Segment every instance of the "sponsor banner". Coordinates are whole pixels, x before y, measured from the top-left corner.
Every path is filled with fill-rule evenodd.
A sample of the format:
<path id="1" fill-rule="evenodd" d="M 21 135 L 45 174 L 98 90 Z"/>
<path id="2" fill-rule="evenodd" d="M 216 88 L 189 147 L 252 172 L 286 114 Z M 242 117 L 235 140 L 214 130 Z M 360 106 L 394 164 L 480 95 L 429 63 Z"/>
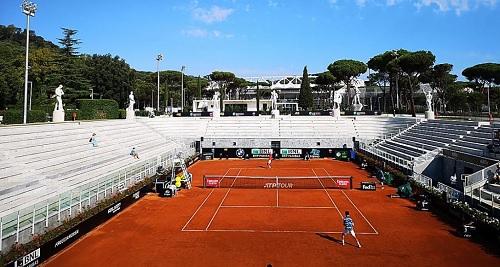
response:
<path id="1" fill-rule="evenodd" d="M 205 187 L 214 188 L 219 187 L 219 179 L 215 178 L 205 178 Z"/>
<path id="2" fill-rule="evenodd" d="M 269 155 L 273 153 L 273 149 L 266 149 L 252 148 L 251 151 L 252 156 L 255 157 L 269 157 Z"/>
<path id="3" fill-rule="evenodd" d="M 114 216 L 127 207 L 142 197 L 147 193 L 149 185 L 146 185 L 141 189 L 119 201 L 114 203 L 94 216 L 83 221 L 73 227 L 62 233 L 56 238 L 42 245 L 41 247 L 18 259 L 5 265 L 11 267 L 28 267 L 37 266 L 49 258 L 74 242 L 80 237 L 92 230 Z"/>
<path id="4" fill-rule="evenodd" d="M 310 156 L 312 158 L 320 158 L 321 154 L 321 151 L 318 149 L 311 149 Z"/>
<path id="5" fill-rule="evenodd" d="M 361 190 L 365 190 L 374 191 L 376 190 L 376 184 L 373 182 L 361 182 Z"/>
<path id="6" fill-rule="evenodd" d="M 240 148 L 236 150 L 236 156 L 241 158 L 242 157 L 246 156 L 245 155 L 245 153 L 244 149 Z"/>
<path id="7" fill-rule="evenodd" d="M 339 187 L 343 189 L 349 189 L 353 188 L 351 186 L 351 179 L 349 178 L 340 178 L 336 180 Z"/>
<path id="8" fill-rule="evenodd" d="M 348 160 L 349 158 L 349 150 L 347 149 L 337 149 L 336 151 L 335 149 L 334 155 L 335 159 L 340 160 Z"/>
<path id="9" fill-rule="evenodd" d="M 39 260 L 41 255 L 41 250 L 42 249 L 38 248 L 37 249 L 33 251 L 22 257 L 14 262 L 14 266 L 17 267 L 37 266 L 39 264 Z"/>
<path id="10" fill-rule="evenodd" d="M 289 157 L 287 158 L 293 157 L 298 158 L 302 157 L 302 149 L 280 149 L 280 151 L 281 157 L 285 158 Z"/>
<path id="11" fill-rule="evenodd" d="M 293 183 L 283 183 L 277 182 L 279 183 L 273 182 L 275 183 L 268 183 L 264 184 L 264 189 L 292 189 L 294 185 Z"/>
<path id="12" fill-rule="evenodd" d="M 54 248 L 56 248 L 62 245 L 68 241 L 75 238 L 79 233 L 80 232 L 79 229 L 77 229 L 75 230 L 66 236 L 55 243 Z"/>

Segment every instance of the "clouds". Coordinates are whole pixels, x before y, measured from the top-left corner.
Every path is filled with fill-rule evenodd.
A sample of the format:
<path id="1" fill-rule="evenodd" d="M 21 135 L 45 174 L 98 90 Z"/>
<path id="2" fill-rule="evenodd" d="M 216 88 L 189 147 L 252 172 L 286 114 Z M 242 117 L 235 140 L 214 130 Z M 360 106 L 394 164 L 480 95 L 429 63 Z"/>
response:
<path id="1" fill-rule="evenodd" d="M 201 28 L 191 28 L 189 29 L 181 31 L 183 35 L 188 37 L 199 38 L 231 38 L 235 36 L 231 34 L 224 33 L 218 30 L 209 30 Z"/>
<path id="2" fill-rule="evenodd" d="M 208 9 L 199 7 L 193 9 L 192 14 L 195 19 L 201 21 L 205 23 L 210 24 L 214 22 L 221 22 L 226 20 L 234 11 L 233 9 L 229 8 L 224 8 L 215 5 Z"/>
<path id="3" fill-rule="evenodd" d="M 482 8 L 492 8 L 496 7 L 498 0 L 354 0 L 355 5 L 361 8 L 365 7 L 369 4 L 379 5 L 385 5 L 391 7 L 406 4 L 406 5 L 410 4 L 414 6 L 419 10 L 426 8 L 433 8 L 437 12 L 445 12 L 454 11 L 458 15 L 471 10 Z M 342 3 L 342 1 L 336 0 L 326 0 L 332 6 L 336 6 L 336 7 Z"/>
<path id="4" fill-rule="evenodd" d="M 423 7 L 433 7 L 438 8 L 435 10 L 442 12 L 446 12 L 452 10 L 458 15 L 460 15 L 464 12 L 468 11 L 472 8 L 479 8 L 484 6 L 487 7 L 495 7 L 497 0 L 420 0 L 415 2 L 415 6 L 419 9 Z"/>
<path id="5" fill-rule="evenodd" d="M 200 26 L 186 26 L 187 29 L 181 30 L 181 34 L 187 37 L 196 38 L 231 38 L 235 35 L 224 33 L 217 29 L 213 28 L 215 23 L 221 23 L 227 21 L 229 17 L 233 14 L 235 10 L 231 8 L 222 7 L 215 5 L 208 7 L 200 7 L 198 1 L 194 1 L 189 5 L 188 9 L 191 15 L 192 22 L 199 22 L 193 24 L 199 24 L 200 21 L 204 26 L 198 25 Z"/>

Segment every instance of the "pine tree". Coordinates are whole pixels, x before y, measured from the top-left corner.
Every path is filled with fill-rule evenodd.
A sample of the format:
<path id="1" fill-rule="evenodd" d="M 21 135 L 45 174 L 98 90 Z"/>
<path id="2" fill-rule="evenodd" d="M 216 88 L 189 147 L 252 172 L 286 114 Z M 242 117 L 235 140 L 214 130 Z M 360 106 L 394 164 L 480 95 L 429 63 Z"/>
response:
<path id="1" fill-rule="evenodd" d="M 65 103 L 75 104 L 77 98 L 88 98 L 91 86 L 90 81 L 83 76 L 91 66 L 87 66 L 85 58 L 79 56 L 77 45 L 82 42 L 74 37 L 78 31 L 66 28 L 62 28 L 63 32 L 63 38 L 58 39 L 58 42 L 61 46 L 61 55 L 58 61 L 61 69 L 53 76 L 54 84 L 51 85 L 55 87 L 59 84 L 64 85 L 65 99 Z"/>
<path id="2" fill-rule="evenodd" d="M 310 84 L 307 68 L 307 66 L 305 66 L 303 72 L 302 80 L 301 85 L 299 96 L 299 107 L 300 107 L 304 110 L 312 110 L 313 104 L 313 97 L 311 89 Z"/>

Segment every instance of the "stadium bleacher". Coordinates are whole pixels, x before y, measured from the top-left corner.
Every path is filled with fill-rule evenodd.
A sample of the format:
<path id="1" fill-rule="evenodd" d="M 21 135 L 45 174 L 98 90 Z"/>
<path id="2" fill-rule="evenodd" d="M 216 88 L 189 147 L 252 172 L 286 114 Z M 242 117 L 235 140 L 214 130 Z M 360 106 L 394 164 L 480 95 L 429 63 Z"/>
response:
<path id="1" fill-rule="evenodd" d="M 29 206 L 35 201 L 39 201 L 52 196 L 57 193 L 80 185 L 102 176 L 111 171 L 127 166 L 133 160 L 129 154 L 132 147 L 136 147 L 141 158 L 148 158 L 174 147 L 174 143 L 166 140 L 140 122 L 134 122 L 117 120 L 110 121 L 71 123 L 5 127 L 0 128 L 2 154 L 0 180 L 0 214 L 3 215 L 22 206 Z M 92 133 L 96 133 L 98 141 L 98 146 L 94 147 L 88 142 Z"/>

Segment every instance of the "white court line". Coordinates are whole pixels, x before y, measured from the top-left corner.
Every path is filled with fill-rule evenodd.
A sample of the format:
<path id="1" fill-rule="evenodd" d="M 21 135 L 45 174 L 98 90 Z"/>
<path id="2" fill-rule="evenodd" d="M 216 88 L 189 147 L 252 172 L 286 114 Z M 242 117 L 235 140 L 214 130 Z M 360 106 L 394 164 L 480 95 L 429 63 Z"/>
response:
<path id="1" fill-rule="evenodd" d="M 209 194 L 200 205 L 187 222 L 183 227 L 181 230 L 181 231 L 185 231 L 184 230 L 191 221 L 195 216 L 197 213 L 205 203 L 211 195 L 215 189 L 214 187 Z M 225 176 L 232 168 L 229 168 L 224 175 Z"/>
<path id="2" fill-rule="evenodd" d="M 374 231 L 376 235 L 377 233 L 378 235 L 378 232 L 368 220 L 358 208 L 348 196 L 343 190 L 341 190 L 342 192 L 347 198 L 356 209 L 369 225 Z"/>
<path id="3" fill-rule="evenodd" d="M 375 233 L 372 234 L 379 234 L 377 230 L 374 227 L 364 215 L 358 208 L 354 203 L 344 191 L 345 190 L 341 190 L 341 191 L 344 195 L 355 208 L 360 214 L 369 225 L 374 231 Z M 323 168 L 324 171 L 330 176 L 330 174 L 325 170 L 327 169 Z"/>
<path id="4" fill-rule="evenodd" d="M 259 168 L 240 168 L 243 170 L 255 170 L 266 169 L 262 167 L 261 167 Z M 292 170 L 307 169 L 311 169 L 309 168 L 279 168 L 281 171 L 281 169 Z"/>
<path id="5" fill-rule="evenodd" d="M 323 188 L 323 189 L 333 205 L 335 209 L 337 209 L 338 212 L 341 218 L 342 219 L 343 219 L 343 215 L 342 214 L 333 200 L 328 192 L 319 178 L 318 179 L 318 180 L 321 184 Z M 311 169 L 316 177 L 318 177 L 318 176 L 312 167 Z"/>
<path id="6" fill-rule="evenodd" d="M 230 205 L 224 205 L 220 207 L 223 208 L 275 208 L 294 209 L 335 209 L 335 207 L 329 206 L 324 207 L 320 206 L 276 206 L 264 206 L 266 205 L 258 206 L 250 206 Z"/>
<path id="7" fill-rule="evenodd" d="M 238 174 L 236 175 L 236 179 L 234 179 L 232 185 L 231 183 L 231 187 L 228 190 L 224 196 L 224 197 L 220 203 L 217 209 L 205 229 L 207 231 L 211 224 L 221 207 L 223 203 L 230 191 L 232 187 L 237 179 L 237 178 L 241 171 L 241 169 L 240 167 Z"/>
<path id="8" fill-rule="evenodd" d="M 188 230 L 184 230 L 184 232 L 237 232 L 258 233 L 292 233 L 321 234 L 340 234 L 343 232 L 341 231 L 313 231 L 291 230 L 261 230 L 239 229 L 217 229 L 203 230 L 195 229 L 191 230 L 187 229 Z M 360 233 L 356 232 L 356 235 L 377 235 L 374 233 Z"/>
<path id="9" fill-rule="evenodd" d="M 279 207 L 279 187 L 278 180 L 278 176 L 276 176 L 276 207 Z"/>

